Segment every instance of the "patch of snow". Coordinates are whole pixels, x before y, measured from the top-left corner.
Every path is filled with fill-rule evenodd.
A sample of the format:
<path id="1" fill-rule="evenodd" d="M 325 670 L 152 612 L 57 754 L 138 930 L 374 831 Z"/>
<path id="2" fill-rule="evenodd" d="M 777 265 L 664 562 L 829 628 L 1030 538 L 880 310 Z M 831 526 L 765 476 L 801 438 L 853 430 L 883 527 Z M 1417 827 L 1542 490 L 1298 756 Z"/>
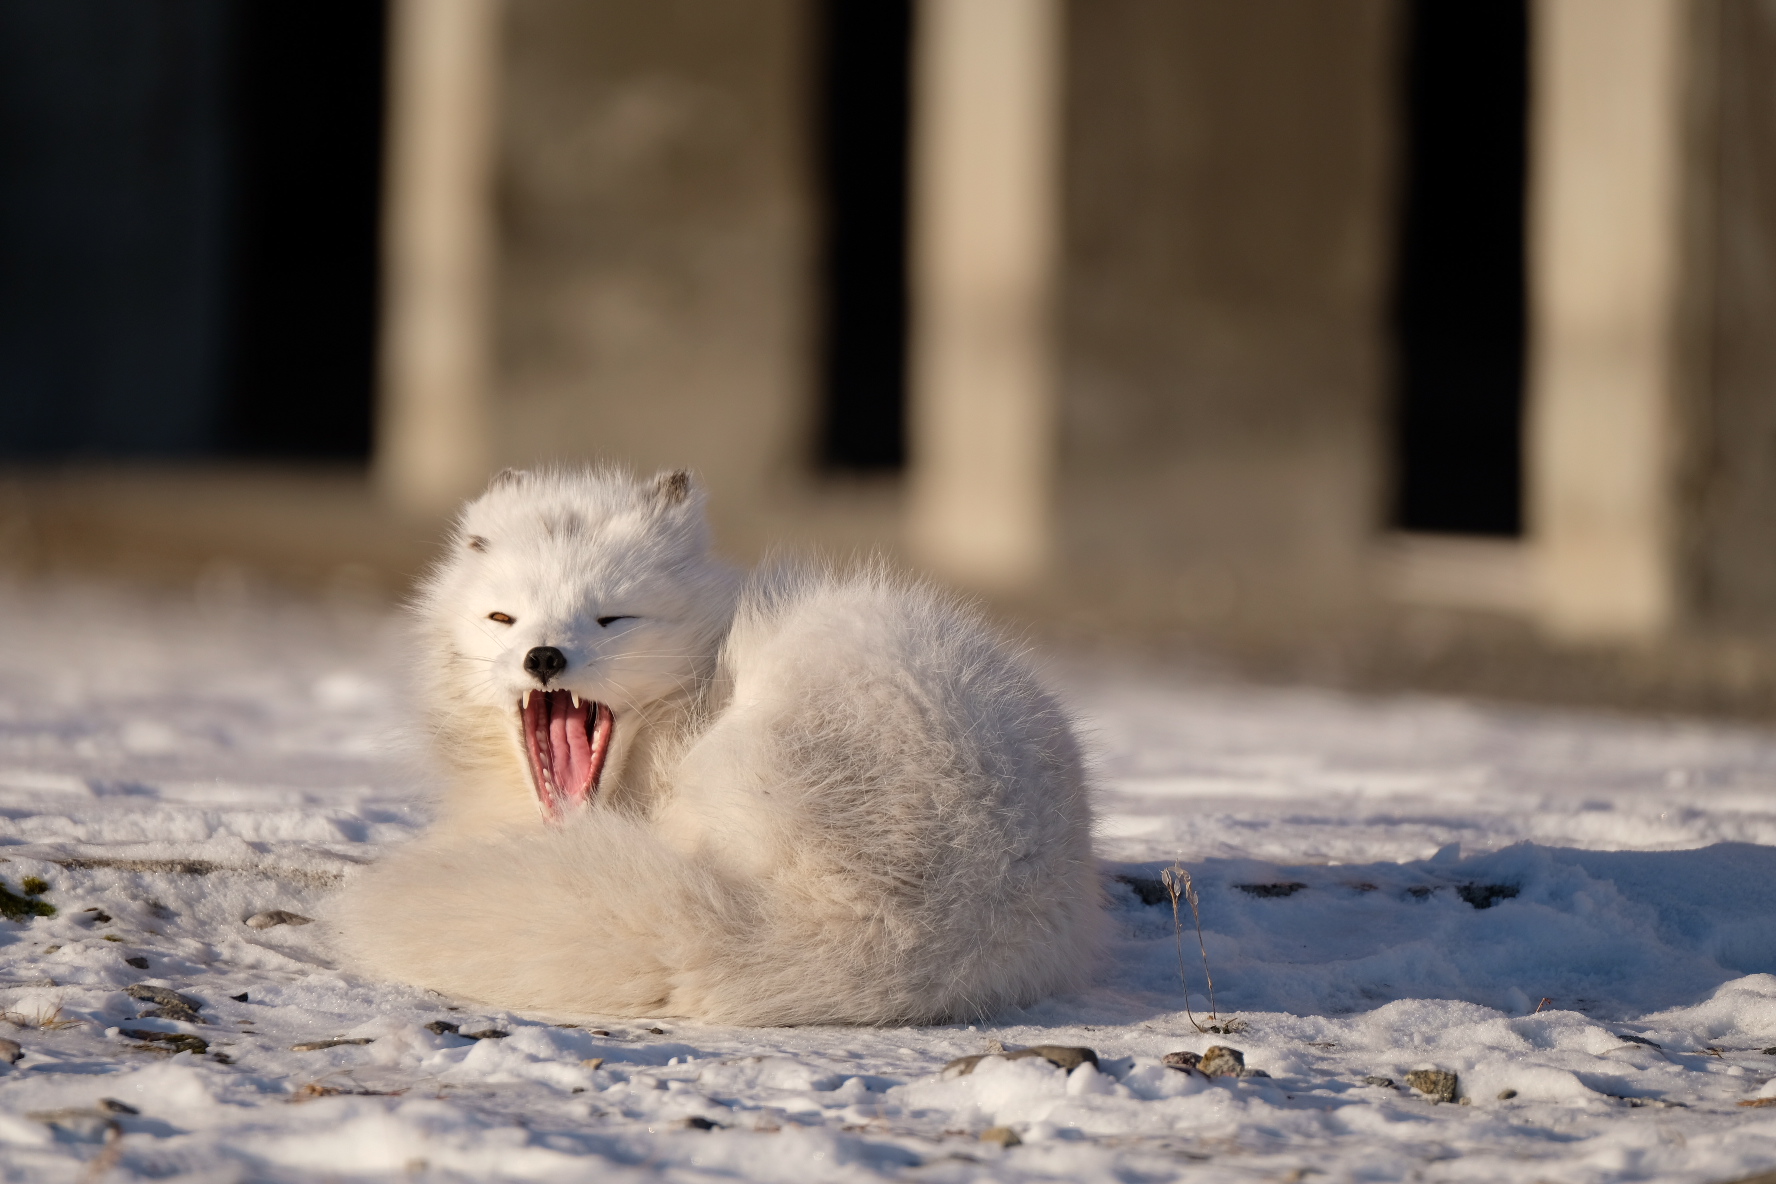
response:
<path id="1" fill-rule="evenodd" d="M 733 1029 L 673 1020 L 510 1014 L 341 971 L 328 951 L 327 899 L 340 881 L 425 824 L 403 708 L 404 639 L 397 623 L 360 607 L 168 597 L 62 584 L 0 590 L 0 879 L 13 894 L 40 876 L 57 915 L 0 922 L 0 1035 L 22 1046 L 18 1062 L 0 1066 L 0 1181 L 187 1176 L 212 1180 L 708 1178 L 800 1182 L 885 1178 L 1047 1180 L 1197 1179 L 1723 1181 L 1776 1167 L 1776 1032 L 1776 736 L 1758 729 L 1497 707 L 1434 698 L 1371 698 L 1077 667 L 1061 677 L 1088 726 L 1104 776 L 1100 840 L 1118 935 L 1092 991 L 974 1024 L 912 1029 Z M 1176 859 L 1193 877 L 1222 1032 L 1208 1032 L 1210 999 L 1189 904 L 1174 915 L 1159 877 Z M 952 1058 L 1033 1045 L 1087 1045 L 1099 1058 L 1068 1073 L 1040 1058 L 983 1060 L 967 1075 L 943 1071 Z M 1163 1065 L 1166 1053 L 1231 1044 L 1261 1076 L 1207 1078 Z M 1407 1073 L 1428 1067 L 1457 1073 L 1465 1105 L 1437 1105 L 1406 1087 Z M 196 999 L 198 1022 L 125 990 L 144 983 Z M 322 921 L 253 929 L 245 919 L 277 909 Z"/>

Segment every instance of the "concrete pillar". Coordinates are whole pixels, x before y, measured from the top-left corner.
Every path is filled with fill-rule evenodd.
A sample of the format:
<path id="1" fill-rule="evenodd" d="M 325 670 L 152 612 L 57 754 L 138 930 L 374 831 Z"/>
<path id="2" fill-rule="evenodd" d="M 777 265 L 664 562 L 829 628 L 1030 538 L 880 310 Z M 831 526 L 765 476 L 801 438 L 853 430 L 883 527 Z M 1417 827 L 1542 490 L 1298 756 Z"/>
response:
<path id="1" fill-rule="evenodd" d="M 1692 500 L 1690 614 L 1708 629 L 1776 635 L 1776 456 L 1770 443 L 1776 439 L 1776 7 L 1761 0 L 1722 0 L 1715 21 L 1701 24 L 1699 60 L 1713 66 L 1714 86 L 1702 96 L 1713 119 L 1704 123 L 1710 133 L 1699 145 L 1705 205 L 1695 223 L 1709 267 L 1702 274 L 1697 309 L 1706 314 L 1707 329 L 1699 341 L 1697 369 L 1707 377 L 1705 397 L 1696 401 L 1690 461 Z"/>
<path id="2" fill-rule="evenodd" d="M 612 462 L 646 473 L 669 467 L 690 467 L 708 485 L 715 537 L 736 556 L 753 556 L 804 525 L 800 510 L 811 502 L 814 211 L 810 181 L 813 4 L 798 0 L 503 0 L 499 102 L 497 330 L 492 394 L 494 466 Z"/>
<path id="3" fill-rule="evenodd" d="M 1528 462 L 1531 535 L 1538 569 L 1540 619 L 1552 634 L 1577 639 L 1650 639 L 1671 628 L 1679 611 L 1674 497 L 1683 227 L 1682 211 L 1688 21 L 1686 0 L 1536 0 L 1533 21 L 1530 242 L 1532 328 Z"/>
<path id="4" fill-rule="evenodd" d="M 1389 242 L 1393 235 L 1394 86 L 1398 6 L 1388 0 L 1241 0 L 1236 4 L 1091 0 L 1068 6 L 1062 379 L 1058 396 L 1055 586 L 1081 620 L 1259 636 L 1323 630 L 1365 606 L 1371 545 L 1381 521 Z"/>
<path id="5" fill-rule="evenodd" d="M 489 282 L 493 251 L 491 188 L 499 0 L 395 0 L 391 9 L 391 62 L 384 237 L 384 291 L 375 476 L 385 498 L 402 509 L 424 514 L 445 511 L 485 480 L 489 463 L 487 400 L 490 367 Z"/>
<path id="6" fill-rule="evenodd" d="M 1050 558 L 1053 443 L 1052 309 L 1058 216 L 1059 0 L 924 0 L 917 13 L 913 171 L 913 322 L 908 541 L 914 556 L 946 576 L 981 589 L 1011 591 L 1027 586 L 1043 572 Z"/>

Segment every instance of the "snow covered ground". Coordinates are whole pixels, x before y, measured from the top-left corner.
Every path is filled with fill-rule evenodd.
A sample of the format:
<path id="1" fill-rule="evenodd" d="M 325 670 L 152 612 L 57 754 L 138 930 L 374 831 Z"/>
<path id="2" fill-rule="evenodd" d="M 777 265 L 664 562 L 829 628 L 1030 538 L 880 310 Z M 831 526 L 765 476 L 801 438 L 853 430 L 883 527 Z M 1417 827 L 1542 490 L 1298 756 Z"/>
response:
<path id="1" fill-rule="evenodd" d="M 1751 730 L 1251 687 L 1067 665 L 1056 674 L 1087 722 L 1103 764 L 1102 837 L 1119 935 L 1093 991 L 971 1026 L 896 1029 L 716 1029 L 674 1020 L 504 1014 L 410 988 L 366 982 L 334 967 L 324 923 L 251 929 L 242 920 L 270 909 L 323 918 L 335 884 L 423 823 L 403 745 L 402 640 L 389 619 L 361 608 L 246 600 L 215 590 L 198 602 L 62 585 L 0 590 L 0 873 L 16 913 L 46 901 L 56 914 L 0 923 L 0 1031 L 23 1055 L 0 1073 L 0 1180 L 586 1179 L 929 1180 L 1730 1180 L 1776 1167 L 1776 1035 L 1776 736 Z M 1177 935 L 1157 879 L 1178 858 L 1197 885 L 1222 1034 L 1198 1032 L 1181 1008 Z M 943 1075 L 947 1061 L 1001 1046 L 1088 1045 L 1099 1061 L 1066 1073 L 1041 1059 L 987 1059 L 968 1076 Z M 1265 1076 L 1207 1078 L 1162 1066 L 1163 1054 L 1233 1045 Z M 1410 1070 L 1453 1071 L 1463 1104 L 1438 1104 L 1405 1086 Z M 1182 952 L 1198 1020 L 1209 1024 L 1201 959 L 1186 906 Z M 188 996 L 196 1014 L 128 994 L 139 983 Z M 509 1034 L 475 1040 L 425 1027 L 435 1021 Z"/>

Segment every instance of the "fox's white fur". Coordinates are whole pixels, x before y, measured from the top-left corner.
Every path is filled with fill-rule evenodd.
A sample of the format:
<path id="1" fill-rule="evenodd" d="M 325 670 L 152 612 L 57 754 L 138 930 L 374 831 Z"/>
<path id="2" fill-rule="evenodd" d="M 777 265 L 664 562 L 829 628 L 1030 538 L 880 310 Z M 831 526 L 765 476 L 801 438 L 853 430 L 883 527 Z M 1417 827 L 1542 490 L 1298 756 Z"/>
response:
<path id="1" fill-rule="evenodd" d="M 1081 985 L 1099 940 L 1101 897 L 1091 851 L 1089 785 L 1066 713 L 983 622 L 931 588 L 872 568 L 848 574 L 788 567 L 742 577 L 710 555 L 699 490 L 680 472 L 642 483 L 608 470 L 504 475 L 464 510 L 447 554 L 416 602 L 430 730 L 452 772 L 434 829 L 349 884 L 338 909 L 347 956 L 370 972 L 505 1007 L 759 1024 L 932 1022 L 973 1017 Z M 612 708 L 610 749 L 592 799 L 552 826 L 539 810 L 516 704 L 539 682 L 523 663 L 536 646 L 556 646 L 569 662 L 553 685 Z"/>

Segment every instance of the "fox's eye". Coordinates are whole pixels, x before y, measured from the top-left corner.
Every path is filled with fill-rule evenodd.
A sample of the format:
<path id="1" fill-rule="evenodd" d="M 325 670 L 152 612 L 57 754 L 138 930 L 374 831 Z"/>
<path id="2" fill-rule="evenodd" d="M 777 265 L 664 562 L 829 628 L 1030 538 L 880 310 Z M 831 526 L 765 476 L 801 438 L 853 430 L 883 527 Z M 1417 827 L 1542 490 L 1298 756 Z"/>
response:
<path id="1" fill-rule="evenodd" d="M 615 616 L 605 616 L 597 618 L 597 623 L 602 627 L 607 627 L 615 622 L 636 619 L 635 617 L 627 615 L 619 615 Z"/>
<path id="2" fill-rule="evenodd" d="M 487 619 L 503 624 L 509 625 L 514 623 L 515 619 L 507 613 L 495 611 L 489 614 Z"/>

